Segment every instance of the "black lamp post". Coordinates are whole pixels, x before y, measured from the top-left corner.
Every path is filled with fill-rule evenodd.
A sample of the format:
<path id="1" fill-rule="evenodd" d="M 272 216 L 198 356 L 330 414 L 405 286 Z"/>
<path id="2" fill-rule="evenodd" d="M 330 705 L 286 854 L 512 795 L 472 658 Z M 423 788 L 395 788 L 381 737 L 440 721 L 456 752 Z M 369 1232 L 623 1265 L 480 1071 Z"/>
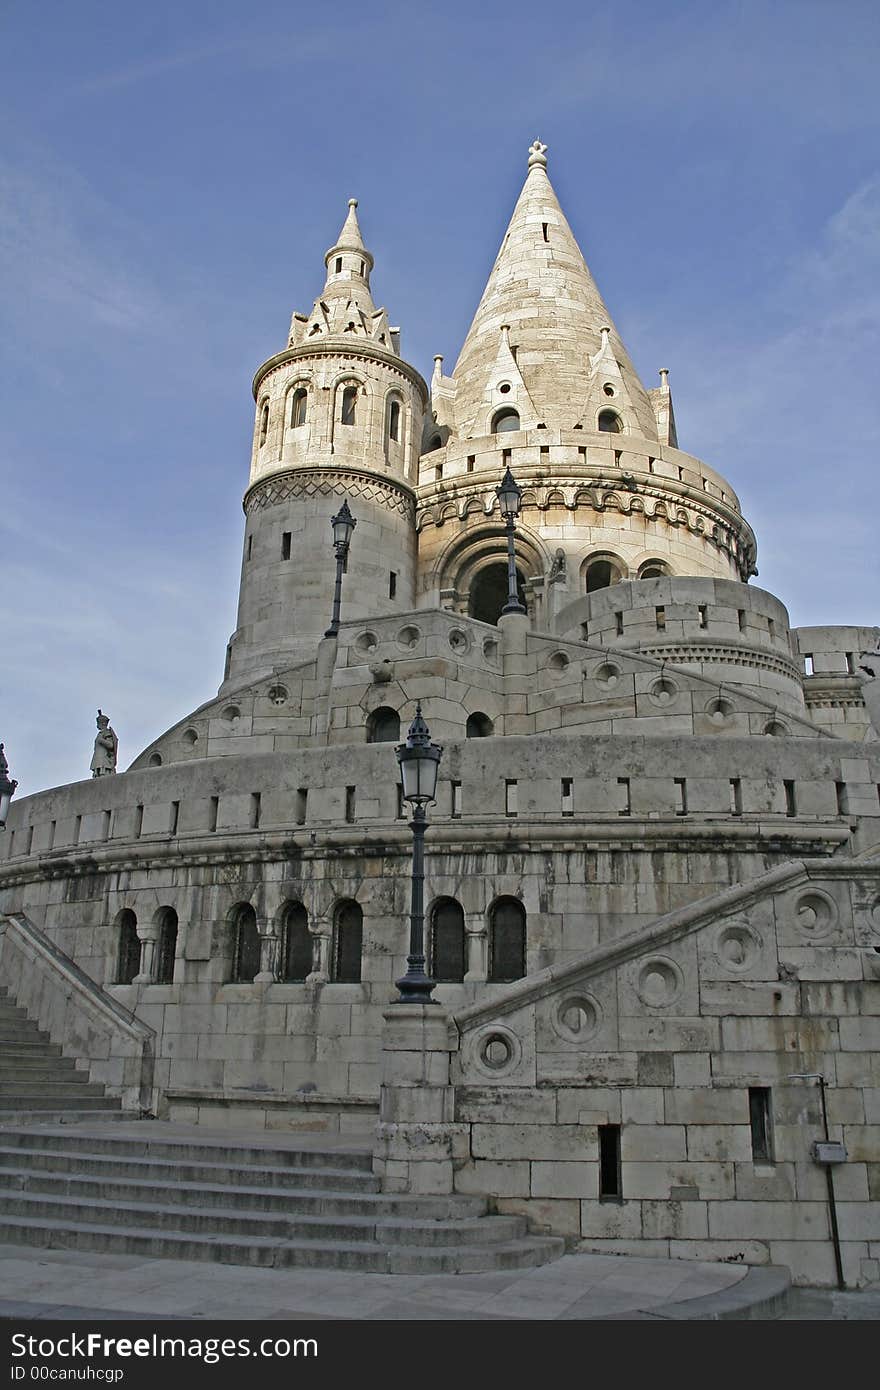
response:
<path id="1" fill-rule="evenodd" d="M 508 561 L 508 601 L 502 609 L 502 615 L 513 613 L 525 613 L 526 609 L 518 598 L 514 536 L 515 521 L 521 509 L 522 491 L 516 482 L 508 465 L 501 484 L 495 491 L 499 501 L 501 513 L 505 520 L 507 529 Z"/>
<path id="2" fill-rule="evenodd" d="M 425 972 L 424 927 L 424 838 L 427 824 L 425 806 L 434 801 L 442 748 L 432 742 L 418 702 L 415 717 L 407 733 L 406 741 L 395 749 L 401 772 L 404 799 L 413 806 L 413 818 L 410 823 L 413 834 L 412 884 L 409 952 L 407 974 L 396 983 L 399 992 L 398 1003 L 437 1003 L 430 998 L 435 983 Z"/>
<path id="3" fill-rule="evenodd" d="M 0 831 L 5 829 L 11 799 L 19 783 L 14 779 L 10 779 L 8 775 L 9 770 L 7 760 L 5 756 L 3 743 L 0 743 Z"/>
<path id="4" fill-rule="evenodd" d="M 336 573 L 332 617 L 330 626 L 325 632 L 324 637 L 334 637 L 338 635 L 339 628 L 342 578 L 353 531 L 357 523 L 349 509 L 347 499 L 344 499 L 341 509 L 331 520 L 336 558 Z"/>

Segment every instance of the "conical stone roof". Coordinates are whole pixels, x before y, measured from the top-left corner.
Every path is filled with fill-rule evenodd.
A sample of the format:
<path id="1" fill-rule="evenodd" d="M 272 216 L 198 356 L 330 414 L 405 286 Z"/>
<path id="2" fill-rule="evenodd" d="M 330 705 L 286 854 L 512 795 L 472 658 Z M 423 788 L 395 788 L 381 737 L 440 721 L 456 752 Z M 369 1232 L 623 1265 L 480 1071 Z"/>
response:
<path id="1" fill-rule="evenodd" d="M 516 363 L 541 422 L 549 429 L 570 429 L 580 423 L 585 430 L 595 429 L 595 410 L 584 410 L 597 389 L 592 358 L 602 347 L 602 329 L 608 327 L 610 348 L 619 365 L 625 389 L 627 428 L 651 440 L 658 438 L 654 412 L 580 250 L 546 173 L 546 147 L 536 141 L 530 151 L 528 174 L 479 305 L 454 369 L 456 430 L 462 438 L 487 432 L 487 403 L 493 400 L 495 372 L 502 330 L 506 324 Z"/>

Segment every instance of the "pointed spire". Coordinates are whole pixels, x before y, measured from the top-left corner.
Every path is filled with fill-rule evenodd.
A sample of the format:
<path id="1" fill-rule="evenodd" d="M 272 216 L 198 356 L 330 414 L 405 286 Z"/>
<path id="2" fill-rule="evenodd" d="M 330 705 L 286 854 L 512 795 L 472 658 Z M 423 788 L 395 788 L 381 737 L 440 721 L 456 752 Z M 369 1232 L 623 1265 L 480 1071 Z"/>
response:
<path id="1" fill-rule="evenodd" d="M 369 262 L 369 269 L 373 268 L 373 257 L 364 244 L 357 216 L 358 199 L 351 197 L 348 201 L 348 212 L 335 245 L 328 250 L 325 256 L 325 263 L 329 269 L 329 265 L 331 258 L 345 252 L 356 253 Z"/>
<path id="2" fill-rule="evenodd" d="M 645 390 L 636 373 L 561 208 L 547 174 L 547 146 L 536 140 L 529 149 L 527 177 L 453 374 L 456 385 L 455 412 L 457 431 L 462 436 L 485 433 L 491 428 L 485 402 L 493 400 L 496 383 L 490 379 L 497 364 L 499 327 L 510 325 L 509 342 L 536 413 L 548 428 L 570 429 L 581 420 L 581 410 L 590 393 L 594 369 L 590 359 L 604 352 L 613 354 L 622 375 L 632 418 L 626 423 L 635 433 L 656 440 L 655 416 Z"/>

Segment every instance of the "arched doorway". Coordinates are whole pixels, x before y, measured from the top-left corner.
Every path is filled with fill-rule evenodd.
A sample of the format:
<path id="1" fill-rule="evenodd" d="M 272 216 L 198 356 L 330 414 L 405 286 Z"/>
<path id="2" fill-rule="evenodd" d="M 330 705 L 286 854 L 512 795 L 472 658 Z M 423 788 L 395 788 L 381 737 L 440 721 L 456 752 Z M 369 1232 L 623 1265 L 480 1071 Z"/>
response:
<path id="1" fill-rule="evenodd" d="M 502 611 L 508 600 L 508 563 L 499 561 L 484 567 L 475 575 L 470 587 L 469 600 L 469 616 L 488 624 L 497 624 Z M 526 606 L 526 600 L 522 573 L 517 569 L 517 590 L 520 603 Z"/>

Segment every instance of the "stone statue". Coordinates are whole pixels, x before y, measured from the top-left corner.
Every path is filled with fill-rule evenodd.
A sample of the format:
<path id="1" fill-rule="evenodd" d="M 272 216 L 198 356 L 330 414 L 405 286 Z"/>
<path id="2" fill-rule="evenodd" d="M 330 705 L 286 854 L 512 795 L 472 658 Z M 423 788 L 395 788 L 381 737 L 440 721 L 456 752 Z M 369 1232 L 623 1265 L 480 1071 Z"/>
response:
<path id="1" fill-rule="evenodd" d="M 109 718 L 99 708 L 97 716 L 98 733 L 95 739 L 93 757 L 90 765 L 93 778 L 114 774 L 116 770 L 118 743 L 117 735 L 110 725 Z"/>
<path id="2" fill-rule="evenodd" d="M 556 549 L 550 569 L 548 577 L 548 582 L 552 583 L 558 580 L 564 580 L 566 577 L 566 557 L 564 549 L 560 547 Z"/>

